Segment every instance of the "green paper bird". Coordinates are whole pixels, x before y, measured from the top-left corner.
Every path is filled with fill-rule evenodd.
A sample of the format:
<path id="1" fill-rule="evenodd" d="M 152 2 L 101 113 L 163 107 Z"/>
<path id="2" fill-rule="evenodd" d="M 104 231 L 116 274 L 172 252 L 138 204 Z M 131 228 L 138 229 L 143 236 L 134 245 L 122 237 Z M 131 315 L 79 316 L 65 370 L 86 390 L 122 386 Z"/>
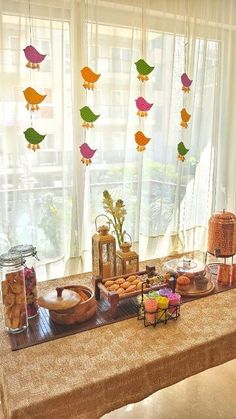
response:
<path id="1" fill-rule="evenodd" d="M 94 122 L 98 119 L 100 115 L 95 115 L 92 111 L 88 106 L 86 106 L 80 109 L 80 111 L 81 119 L 82 117 L 83 121 L 82 127 L 87 128 L 92 128 L 94 127 L 93 122 Z"/>
<path id="2" fill-rule="evenodd" d="M 155 66 L 150 66 L 146 63 L 144 59 L 139 59 L 136 63 L 135 61 L 136 68 L 139 74 L 137 77 L 141 82 L 146 81 L 149 79 L 148 75 L 153 71 L 154 67 Z"/>
<path id="3" fill-rule="evenodd" d="M 179 142 L 181 143 L 178 143 L 178 148 L 177 146 L 178 152 L 178 159 L 183 162 L 185 161 L 185 156 L 188 152 L 190 150 L 186 148 L 183 142 Z"/>
<path id="4" fill-rule="evenodd" d="M 39 143 L 41 143 L 44 139 L 46 135 L 42 135 L 40 134 L 31 127 L 24 131 L 25 138 L 28 142 L 29 143 L 27 147 L 32 150 L 35 151 L 38 149 L 40 149 Z"/>

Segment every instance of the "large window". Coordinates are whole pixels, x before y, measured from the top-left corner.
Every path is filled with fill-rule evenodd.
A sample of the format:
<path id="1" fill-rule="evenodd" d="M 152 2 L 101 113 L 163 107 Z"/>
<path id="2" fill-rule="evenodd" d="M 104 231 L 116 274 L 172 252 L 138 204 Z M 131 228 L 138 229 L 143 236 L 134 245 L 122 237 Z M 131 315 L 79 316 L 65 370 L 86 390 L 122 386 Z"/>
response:
<path id="1" fill-rule="evenodd" d="M 213 170 L 212 157 L 212 147 L 217 73 L 218 75 L 218 42 L 196 38 L 194 46 L 195 54 L 192 60 L 192 70 L 193 84 L 191 93 L 184 98 L 180 77 L 184 71 L 185 49 L 185 39 L 183 34 L 178 35 L 169 33 L 149 31 L 147 37 L 147 61 L 155 67 L 149 81 L 141 86 L 137 79 L 137 73 L 134 63 L 140 58 L 141 42 L 141 33 L 129 28 L 98 25 L 96 35 L 97 43 L 97 53 L 94 52 L 93 38 L 89 35 L 90 43 L 90 64 L 103 74 L 98 85 L 102 92 L 100 104 L 95 100 L 96 96 L 89 95 L 88 99 L 101 115 L 94 131 L 91 135 L 91 143 L 95 142 L 98 150 L 90 171 L 91 223 L 99 212 L 103 212 L 102 203 L 102 191 L 107 188 L 115 198 L 122 197 L 125 201 L 128 210 L 126 228 L 133 238 L 138 241 L 137 222 L 139 225 L 138 234 L 148 237 L 164 236 L 168 230 L 171 235 L 177 233 L 179 229 L 190 229 L 197 225 L 205 226 L 209 215 L 210 206 L 208 201 L 207 212 L 204 200 L 199 200 L 199 195 L 210 197 Z M 136 114 L 135 99 L 139 96 L 143 96 L 154 105 L 145 121 L 140 121 Z M 151 139 L 144 154 L 137 153 L 133 134 L 140 129 Z M 188 106 L 193 114 L 187 131 L 182 134 L 180 112 L 183 106 Z M 177 162 L 177 145 L 182 139 L 190 150 L 184 164 Z M 92 29 L 88 27 L 89 34 Z"/>
<path id="2" fill-rule="evenodd" d="M 106 1 L 98 2 L 89 1 L 51 2 L 49 6 L 44 0 L 45 8 L 33 1 L 33 30 L 30 31 L 25 3 L 19 6 L 19 12 L 2 12 L 0 70 L 1 74 L 0 123 L 0 251 L 13 244 L 31 242 L 37 246 L 43 263 L 69 256 L 84 258 L 85 252 L 91 262 L 91 236 L 94 232 L 94 218 L 103 211 L 101 194 L 107 188 L 114 198 L 123 198 L 127 211 L 125 227 L 135 243 L 142 259 L 163 255 L 175 250 L 183 251 L 201 247 L 205 243 L 207 222 L 214 206 L 217 151 L 224 135 L 220 138 L 218 105 L 223 106 L 222 91 L 225 82 L 222 78 L 222 50 L 227 56 L 223 38 L 215 29 L 198 19 L 189 20 L 191 36 L 186 43 L 186 29 L 181 2 L 175 2 L 176 11 L 170 12 L 168 3 L 164 1 L 167 13 L 155 9 L 157 2 L 152 2 L 152 11 L 127 2 Z M 36 131 L 46 135 L 39 151 L 28 150 L 23 132 L 32 124 L 22 92 L 29 85 L 46 96 L 38 113 L 32 114 L 32 123 Z M 36 48 L 47 55 L 38 72 L 27 68 L 23 50 L 31 41 Z M 101 75 L 94 91 L 84 91 L 80 70 L 86 65 Z M 79 109 L 87 104 L 99 116 L 93 129 L 83 130 Z M 147 82 L 141 83 L 134 63 L 141 58 L 155 67 Z M 79 145 L 85 141 L 97 151 L 87 169 L 80 161 Z M 138 118 L 135 101 L 140 95 L 153 105 L 146 118 Z M 137 152 L 134 134 L 139 130 L 151 139 L 144 152 Z M 180 76 L 186 69 L 193 80 L 190 94 L 183 95 Z M 184 164 L 177 159 L 177 145 L 182 140 L 189 150 Z M 182 130 L 180 112 L 184 106 L 191 115 L 188 128 Z M 85 264 L 82 268 L 87 269 L 92 266 Z"/>

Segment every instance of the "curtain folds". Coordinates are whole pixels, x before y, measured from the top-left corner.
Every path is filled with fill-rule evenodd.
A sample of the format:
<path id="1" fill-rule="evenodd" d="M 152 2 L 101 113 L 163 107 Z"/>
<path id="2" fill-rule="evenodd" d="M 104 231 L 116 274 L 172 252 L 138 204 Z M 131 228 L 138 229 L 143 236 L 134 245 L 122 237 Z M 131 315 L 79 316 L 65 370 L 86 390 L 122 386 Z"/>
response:
<path id="1" fill-rule="evenodd" d="M 228 150 L 234 150 L 234 143 L 230 137 L 229 129 L 232 115 L 234 90 L 229 87 L 235 84 L 235 76 L 231 73 L 234 65 L 235 11 L 236 4 L 232 1 L 157 1 L 99 2 L 90 0 L 85 3 L 88 10 L 88 31 L 89 65 L 102 75 L 95 93 L 89 96 L 89 104 L 94 107 L 98 104 L 101 115 L 94 131 L 89 137 L 91 144 L 98 148 L 93 165 L 89 168 L 91 215 L 90 221 L 102 210 L 102 191 L 107 188 L 115 198 L 121 197 L 125 201 L 128 211 L 125 227 L 132 237 L 142 259 L 160 256 L 176 251 L 199 249 L 205 250 L 208 219 L 213 211 L 226 208 L 235 212 L 235 187 L 230 185 L 229 179 L 233 170 L 235 155 Z M 140 86 L 134 64 L 141 57 L 155 67 L 149 81 Z M 135 99 L 140 96 L 146 98 L 153 106 L 145 120 L 136 117 Z M 151 140 L 144 153 L 137 153 L 133 134 L 139 130 L 143 131 Z M 180 76 L 185 71 L 193 81 L 190 94 L 183 95 Z M 184 163 L 177 160 L 177 145 L 182 140 L 189 150 Z M 181 128 L 180 110 L 185 107 L 192 116 L 187 129 Z"/>
<path id="2" fill-rule="evenodd" d="M 225 209 L 236 212 L 235 164 L 236 148 L 234 136 L 236 129 L 236 4 L 234 0 L 84 0 L 53 0 L 7 1 L 0 0 L 0 70 L 1 74 L 0 123 L 0 250 L 4 251 L 12 244 L 31 242 L 38 246 L 42 267 L 42 278 L 91 269 L 91 236 L 95 231 L 94 218 L 104 211 L 102 205 L 102 192 L 107 188 L 115 199 L 123 198 L 127 211 L 125 225 L 142 260 L 172 253 L 206 248 L 207 224 L 212 211 Z M 47 95 L 39 112 L 32 115 L 33 126 L 38 132 L 47 134 L 39 151 L 28 150 L 23 132 L 31 123 L 22 92 L 28 85 Z M 22 49 L 32 41 L 33 45 L 47 55 L 39 72 L 27 69 Z M 94 71 L 101 74 L 94 91 L 84 90 L 80 70 L 87 65 Z M 93 129 L 82 129 L 79 109 L 86 105 L 96 114 L 100 114 Z M 141 58 L 155 67 L 147 82 L 141 83 L 137 78 L 135 62 Z M 92 164 L 87 167 L 81 163 L 80 145 L 86 141 L 92 149 L 96 149 Z M 153 105 L 146 118 L 138 117 L 135 101 L 140 95 Z M 151 139 L 144 152 L 137 152 L 134 134 L 139 130 Z M 183 94 L 180 76 L 185 71 L 193 81 L 190 93 Z M 177 160 L 177 145 L 182 140 L 189 150 L 184 162 Z M 180 110 L 185 107 L 191 116 L 187 128 L 181 128 Z"/>
<path id="3" fill-rule="evenodd" d="M 63 269 L 63 260 L 68 251 L 70 238 L 68 234 L 71 222 L 72 158 L 73 133 L 72 128 L 70 32 L 70 10 L 62 5 L 58 9 L 55 3 L 28 1 L 10 1 L 0 1 L 0 31 L 1 48 L 0 71 L 1 94 L 0 111 L 0 155 L 1 161 L 0 178 L 0 226 L 1 236 L 0 247 L 2 252 L 12 245 L 22 243 L 32 243 L 37 247 L 41 262 L 40 277 L 45 278 L 53 275 L 55 263 Z M 27 61 L 22 50 L 31 43 L 42 54 L 47 55 L 39 71 L 26 68 Z M 25 108 L 26 102 L 22 91 L 29 87 L 46 96 L 38 111 L 30 112 Z M 40 150 L 34 151 L 28 149 L 24 134 L 26 128 L 32 128 L 46 137 L 40 145 Z"/>

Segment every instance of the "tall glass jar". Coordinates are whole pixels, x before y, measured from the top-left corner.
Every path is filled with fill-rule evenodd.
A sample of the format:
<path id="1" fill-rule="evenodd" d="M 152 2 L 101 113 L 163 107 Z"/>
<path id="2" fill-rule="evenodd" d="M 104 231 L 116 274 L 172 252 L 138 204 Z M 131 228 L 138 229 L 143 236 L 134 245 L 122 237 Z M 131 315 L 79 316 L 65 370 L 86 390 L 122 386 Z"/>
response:
<path id="1" fill-rule="evenodd" d="M 24 259 L 20 253 L 6 253 L 1 255 L 0 256 L 1 289 L 2 303 L 3 301 L 3 310 L 4 320 L 6 328 L 9 333 L 16 333 L 24 331 L 28 325 L 26 298 L 25 290 L 24 267 Z"/>
<path id="2" fill-rule="evenodd" d="M 37 293 L 37 289 L 36 266 L 36 261 L 38 260 L 36 247 L 32 245 L 18 245 L 11 248 L 8 252 L 20 252 L 25 261 L 24 273 L 25 279 L 26 298 L 27 304 L 27 313 L 29 319 L 34 317 L 38 314 Z"/>

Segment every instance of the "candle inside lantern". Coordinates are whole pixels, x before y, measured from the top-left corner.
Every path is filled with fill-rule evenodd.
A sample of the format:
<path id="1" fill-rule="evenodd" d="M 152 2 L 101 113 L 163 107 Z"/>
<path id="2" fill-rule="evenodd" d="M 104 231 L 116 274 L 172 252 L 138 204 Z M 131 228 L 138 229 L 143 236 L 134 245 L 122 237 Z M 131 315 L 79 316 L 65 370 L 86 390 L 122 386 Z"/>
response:
<path id="1" fill-rule="evenodd" d="M 132 262 L 127 262 L 126 265 L 126 272 L 127 274 L 135 272 L 136 270 L 133 265 Z"/>
<path id="2" fill-rule="evenodd" d="M 107 278 L 111 277 L 111 263 L 109 262 L 104 262 L 103 265 L 103 278 Z"/>

